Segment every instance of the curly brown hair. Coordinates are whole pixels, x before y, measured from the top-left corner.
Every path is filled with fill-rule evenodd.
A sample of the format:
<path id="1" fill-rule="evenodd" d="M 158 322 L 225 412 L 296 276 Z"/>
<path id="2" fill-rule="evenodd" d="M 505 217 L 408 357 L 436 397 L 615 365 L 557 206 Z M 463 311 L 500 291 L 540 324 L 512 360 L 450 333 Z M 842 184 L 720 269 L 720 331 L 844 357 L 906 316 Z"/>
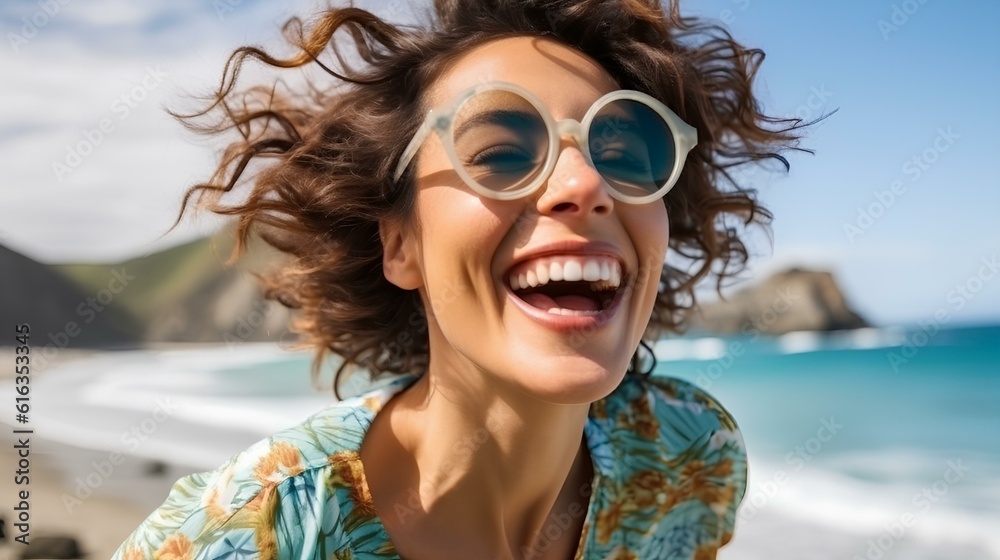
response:
<path id="1" fill-rule="evenodd" d="M 769 224 L 772 215 L 756 200 L 755 191 L 739 184 L 731 172 L 735 167 L 771 159 L 789 167 L 781 152 L 796 147 L 803 121 L 764 116 L 752 89 L 763 54 L 738 44 L 722 26 L 681 15 L 676 0 L 664 6 L 655 0 L 437 0 L 425 27 L 398 26 L 357 7 L 329 8 L 306 24 L 294 17 L 282 29 L 294 52 L 286 58 L 275 57 L 259 47 L 243 46 L 230 55 L 220 84 L 204 108 L 192 114 L 173 114 L 190 128 L 207 135 L 238 131 L 210 181 L 187 190 L 175 227 L 195 195 L 199 207 L 238 218 L 234 260 L 243 253 L 252 232 L 290 258 L 262 280 L 266 297 L 298 311 L 293 324 L 303 346 L 315 349 L 314 376 L 330 352 L 344 359 L 335 373 L 334 392 L 343 371 L 358 366 L 377 376 L 386 373 L 424 373 L 428 362 L 427 326 L 418 293 L 397 288 L 383 276 L 379 220 L 409 221 L 414 203 L 413 165 L 397 185 L 392 179 L 394 167 L 427 111 L 422 95 L 447 64 L 473 47 L 502 37 L 543 36 L 581 51 L 602 65 L 623 88 L 641 91 L 659 99 L 698 130 L 699 143 L 688 157 L 681 178 L 665 200 L 669 218 L 669 247 L 680 262 L 662 267 L 661 284 L 646 336 L 682 329 L 685 316 L 695 305 L 694 288 L 701 280 L 714 275 L 717 287 L 744 268 L 749 255 L 739 231 L 752 223 Z M 249 58 L 305 78 L 301 90 L 293 92 L 281 75 L 268 84 L 236 88 L 241 67 Z M 246 181 L 253 184 L 242 203 L 225 203 L 223 196 Z M 636 369 L 640 361 L 636 353 L 629 370 Z"/>

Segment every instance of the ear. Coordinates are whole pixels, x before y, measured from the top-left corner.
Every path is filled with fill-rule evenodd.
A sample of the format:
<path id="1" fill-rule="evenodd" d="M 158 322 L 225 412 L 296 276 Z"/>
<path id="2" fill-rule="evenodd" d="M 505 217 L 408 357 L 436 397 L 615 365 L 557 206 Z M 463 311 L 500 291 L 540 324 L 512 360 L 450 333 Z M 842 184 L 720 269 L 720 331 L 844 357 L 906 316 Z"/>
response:
<path id="1" fill-rule="evenodd" d="M 408 234 L 399 224 L 385 220 L 379 220 L 379 234 L 383 249 L 383 271 L 386 279 L 403 290 L 415 290 L 423 284 L 422 272 L 417 257 L 417 249 L 413 236 Z"/>

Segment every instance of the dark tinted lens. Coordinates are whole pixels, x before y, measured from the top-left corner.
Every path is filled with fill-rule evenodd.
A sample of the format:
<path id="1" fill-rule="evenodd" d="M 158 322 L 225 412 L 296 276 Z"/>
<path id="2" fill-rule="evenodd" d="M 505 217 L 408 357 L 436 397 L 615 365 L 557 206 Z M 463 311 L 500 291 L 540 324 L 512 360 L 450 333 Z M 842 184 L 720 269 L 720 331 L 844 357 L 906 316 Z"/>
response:
<path id="1" fill-rule="evenodd" d="M 456 154 L 463 167 L 474 180 L 484 187 L 499 192 L 514 191 L 524 187 L 537 177 L 544 163 L 548 144 L 548 136 L 544 121 L 533 106 L 519 95 L 510 92 L 495 90 L 481 93 L 466 102 L 456 114 L 453 131 Z"/>
<path id="2" fill-rule="evenodd" d="M 671 130 L 663 118 L 650 107 L 638 101 L 619 99 L 604 106 L 595 116 L 589 131 L 590 152 L 595 166 L 612 188 L 627 196 L 640 197 L 649 195 L 665 184 L 672 171 L 676 151 Z"/>

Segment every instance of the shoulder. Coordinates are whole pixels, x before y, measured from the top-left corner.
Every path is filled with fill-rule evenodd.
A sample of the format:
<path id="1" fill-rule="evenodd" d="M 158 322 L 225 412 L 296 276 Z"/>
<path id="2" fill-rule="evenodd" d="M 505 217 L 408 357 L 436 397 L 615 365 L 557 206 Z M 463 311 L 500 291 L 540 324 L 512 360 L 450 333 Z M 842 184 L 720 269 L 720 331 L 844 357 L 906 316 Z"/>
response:
<path id="1" fill-rule="evenodd" d="M 616 507 L 633 512 L 641 526 L 652 527 L 641 539 L 644 544 L 634 543 L 647 553 L 682 546 L 708 554 L 729 541 L 734 528 L 737 508 L 747 489 L 747 460 L 742 436 L 733 417 L 715 398 L 689 382 L 680 379 L 628 374 L 620 385 L 593 410 L 592 418 L 605 433 L 612 451 L 609 463 L 601 470 L 612 473 Z M 608 526 L 604 531 L 610 538 L 618 529 Z"/>
<path id="2" fill-rule="evenodd" d="M 321 542 L 329 551 L 349 547 L 349 537 L 343 529 L 345 519 L 366 513 L 366 503 L 356 490 L 360 465 L 357 452 L 368 426 L 380 406 L 367 395 L 337 403 L 313 415 L 298 425 L 258 442 L 212 472 L 188 475 L 175 483 L 163 505 L 153 512 L 120 547 L 115 560 L 133 560 L 174 555 L 179 558 L 210 558 L 248 555 L 277 558 L 277 549 L 296 558 Z"/>

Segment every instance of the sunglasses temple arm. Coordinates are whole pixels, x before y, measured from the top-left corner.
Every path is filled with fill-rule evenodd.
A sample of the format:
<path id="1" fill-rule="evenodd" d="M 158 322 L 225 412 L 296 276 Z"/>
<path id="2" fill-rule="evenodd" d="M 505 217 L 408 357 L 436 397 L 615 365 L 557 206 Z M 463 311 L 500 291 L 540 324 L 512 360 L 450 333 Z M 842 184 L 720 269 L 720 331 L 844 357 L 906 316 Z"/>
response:
<path id="1" fill-rule="evenodd" d="M 431 111 L 404 150 L 398 164 L 392 180 L 397 182 L 423 143 L 432 131 L 435 118 L 433 111 Z"/>
<path id="2" fill-rule="evenodd" d="M 683 122 L 684 126 L 679 132 L 680 140 L 682 144 L 682 150 L 685 155 L 697 145 L 698 139 L 698 132 L 696 128 Z"/>

